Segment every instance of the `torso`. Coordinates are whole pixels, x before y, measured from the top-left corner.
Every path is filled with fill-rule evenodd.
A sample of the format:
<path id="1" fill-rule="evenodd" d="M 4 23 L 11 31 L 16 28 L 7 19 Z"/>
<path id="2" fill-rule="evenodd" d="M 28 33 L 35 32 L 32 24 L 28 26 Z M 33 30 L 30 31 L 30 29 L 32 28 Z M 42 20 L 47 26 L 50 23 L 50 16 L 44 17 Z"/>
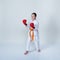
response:
<path id="1" fill-rule="evenodd" d="M 31 23 L 35 23 L 33 24 L 37 26 L 34 28 L 38 28 L 33 30 L 34 31 L 34 35 L 37 36 L 39 35 L 38 29 L 39 25 L 38 21 L 36 20 L 29 22 Z"/>

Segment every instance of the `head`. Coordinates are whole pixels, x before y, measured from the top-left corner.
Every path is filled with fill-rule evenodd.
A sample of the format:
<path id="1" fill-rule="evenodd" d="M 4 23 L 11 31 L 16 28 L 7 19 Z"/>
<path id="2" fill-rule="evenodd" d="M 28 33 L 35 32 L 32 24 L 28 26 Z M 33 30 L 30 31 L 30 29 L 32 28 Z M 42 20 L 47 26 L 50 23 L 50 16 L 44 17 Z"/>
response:
<path id="1" fill-rule="evenodd" d="M 31 20 L 36 20 L 37 14 L 36 13 L 32 13 L 31 17 L 33 19 Z"/>

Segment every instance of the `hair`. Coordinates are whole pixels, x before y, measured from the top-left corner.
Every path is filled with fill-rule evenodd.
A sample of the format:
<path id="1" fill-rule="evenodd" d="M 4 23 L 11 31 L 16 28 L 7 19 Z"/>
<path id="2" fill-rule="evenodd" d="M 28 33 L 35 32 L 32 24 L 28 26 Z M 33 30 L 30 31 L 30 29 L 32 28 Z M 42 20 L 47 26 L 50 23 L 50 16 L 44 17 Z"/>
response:
<path id="1" fill-rule="evenodd" d="M 34 13 L 35 17 L 37 17 L 37 15 L 34 11 L 32 14 L 33 15 Z"/>

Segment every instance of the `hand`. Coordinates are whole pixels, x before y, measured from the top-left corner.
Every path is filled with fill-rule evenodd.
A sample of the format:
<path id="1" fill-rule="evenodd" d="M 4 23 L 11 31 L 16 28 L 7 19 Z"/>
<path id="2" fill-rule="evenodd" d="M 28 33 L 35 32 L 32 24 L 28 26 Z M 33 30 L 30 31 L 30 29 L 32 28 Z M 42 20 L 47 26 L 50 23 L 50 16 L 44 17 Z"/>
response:
<path id="1" fill-rule="evenodd" d="M 25 26 L 27 26 L 27 21 L 28 20 L 24 19 L 22 21 Z"/>
<path id="2" fill-rule="evenodd" d="M 35 26 L 34 28 L 34 23 L 30 23 L 30 28 L 31 26 L 34 30 Z"/>

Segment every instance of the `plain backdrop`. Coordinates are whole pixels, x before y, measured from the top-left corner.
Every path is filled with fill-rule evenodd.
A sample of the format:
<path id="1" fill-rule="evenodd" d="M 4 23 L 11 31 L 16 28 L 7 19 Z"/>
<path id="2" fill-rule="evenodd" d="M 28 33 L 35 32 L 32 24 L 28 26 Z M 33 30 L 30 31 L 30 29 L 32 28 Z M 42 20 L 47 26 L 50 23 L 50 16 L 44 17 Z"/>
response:
<path id="1" fill-rule="evenodd" d="M 31 19 L 31 14 L 32 12 L 36 12 L 37 14 L 37 19 L 39 22 L 39 30 L 40 42 L 40 46 L 42 50 L 43 50 L 53 46 L 54 44 L 54 46 L 58 44 L 59 47 L 60 41 L 60 0 L 0 0 L 0 60 L 19 60 L 19 58 L 21 58 L 20 60 L 25 57 L 23 54 L 26 46 L 27 37 L 28 29 L 26 29 L 24 25 L 22 23 L 22 19 L 26 18 L 29 22 Z M 48 49 L 48 53 L 48 55 L 47 54 L 47 56 L 45 56 L 44 53 L 42 54 L 40 59 L 38 59 L 38 57 L 36 57 L 37 55 L 34 56 L 34 57 L 30 58 L 31 54 L 28 58 L 27 56 L 28 59 L 25 60 L 28 60 L 30 59 L 33 60 L 35 57 L 37 58 L 35 59 L 41 60 L 45 60 L 42 58 L 45 57 L 51 56 L 51 54 L 49 54 L 49 52 L 50 52 L 52 53 L 51 51 L 49 51 L 50 49 Z M 57 56 L 56 56 L 58 59 L 59 60 L 59 57 L 58 57 L 60 54 L 59 54 L 60 52 L 56 52 Z M 52 57 L 49 58 L 52 58 L 49 60 L 53 60 L 55 53 L 54 55 L 54 52 Z M 54 51 L 52 47 L 51 50 L 52 50 Z M 56 48 L 55 50 L 57 51 Z M 40 56 L 39 54 L 38 56 Z M 59 48 L 58 49 L 59 51 Z M 46 51 L 45 53 L 46 54 Z"/>

